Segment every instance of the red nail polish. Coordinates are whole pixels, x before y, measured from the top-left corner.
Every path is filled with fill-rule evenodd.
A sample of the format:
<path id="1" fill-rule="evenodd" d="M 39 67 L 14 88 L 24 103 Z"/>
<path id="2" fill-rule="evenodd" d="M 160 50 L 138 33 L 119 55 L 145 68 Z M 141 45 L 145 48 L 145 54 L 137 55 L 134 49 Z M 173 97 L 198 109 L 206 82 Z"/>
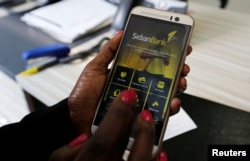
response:
<path id="1" fill-rule="evenodd" d="M 145 121 L 149 122 L 153 122 L 153 120 L 152 113 L 148 110 L 144 109 L 146 110 L 144 110 L 141 112 L 141 116 Z"/>
<path id="2" fill-rule="evenodd" d="M 128 104 L 132 104 L 137 98 L 137 95 L 135 90 L 131 89 L 127 90 L 126 90 L 121 93 L 121 99 L 124 103 Z"/>
<path id="3" fill-rule="evenodd" d="M 168 161 L 168 159 L 167 155 L 164 151 L 160 151 L 157 156 L 157 160 L 160 161 Z"/>
<path id="4" fill-rule="evenodd" d="M 75 147 L 83 143 L 88 139 L 88 135 L 84 133 L 85 134 L 82 134 L 77 137 L 72 141 L 71 141 L 69 145 L 72 147 Z"/>

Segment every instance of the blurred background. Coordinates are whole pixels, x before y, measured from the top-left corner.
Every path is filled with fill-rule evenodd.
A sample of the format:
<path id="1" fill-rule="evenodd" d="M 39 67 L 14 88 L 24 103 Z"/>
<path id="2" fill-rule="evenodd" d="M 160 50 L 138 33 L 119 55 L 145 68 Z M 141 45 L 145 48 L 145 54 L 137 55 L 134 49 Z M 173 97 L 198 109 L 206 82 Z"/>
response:
<path id="1" fill-rule="evenodd" d="M 26 103 L 24 94 L 20 87 L 16 84 L 14 80 L 5 75 L 4 73 L 0 71 L 0 81 L 1 79 L 0 88 L 0 126 L 2 126 L 6 124 L 18 121 L 24 116 L 29 113 L 29 111 L 27 103 Z M 248 0 L 229 0 L 229 1 L 225 9 L 228 10 L 233 10 L 239 12 L 243 12 L 249 14 L 250 14 L 250 1 Z M 190 0 L 188 1 L 215 6 L 220 6 L 220 1 L 218 0 Z"/>

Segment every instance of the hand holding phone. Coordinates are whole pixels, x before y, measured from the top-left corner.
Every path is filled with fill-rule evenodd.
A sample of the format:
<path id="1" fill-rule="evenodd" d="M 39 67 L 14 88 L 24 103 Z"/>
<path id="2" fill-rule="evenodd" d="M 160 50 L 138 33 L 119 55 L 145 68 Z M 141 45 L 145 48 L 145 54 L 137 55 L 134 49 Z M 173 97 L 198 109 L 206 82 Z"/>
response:
<path id="1" fill-rule="evenodd" d="M 79 131 L 90 136 L 90 130 L 93 119 L 95 112 L 97 103 L 104 87 L 104 84 L 109 72 L 108 67 L 114 57 L 119 45 L 123 32 L 119 32 L 116 36 L 111 39 L 101 50 L 97 56 L 87 65 L 79 78 L 75 86 L 68 99 L 68 105 L 72 122 L 73 122 L 75 127 L 77 127 Z M 107 142 L 107 137 L 103 136 L 103 133 L 99 135 L 99 141 L 95 138 L 93 139 L 98 145 L 91 151 L 88 150 L 87 154 L 93 157 L 100 157 L 100 155 L 97 155 L 96 150 L 97 148 L 104 155 L 107 151 L 102 150 L 106 150 L 100 142 L 101 140 L 108 147 L 113 145 L 113 149 L 108 150 L 114 155 L 118 154 L 115 150 L 119 149 L 121 144 L 116 144 L 116 147 L 112 142 L 115 140 L 122 142 L 123 146 L 122 152 L 126 148 L 127 142 L 122 139 L 118 138 L 115 139 L 111 142 Z M 150 153 L 152 150 L 153 142 L 149 145 L 141 144 L 145 142 L 149 143 L 151 138 L 154 142 L 154 137 L 150 136 L 149 138 L 139 139 L 142 137 L 134 138 L 141 141 L 137 142 L 139 146 L 135 150 L 143 153 L 149 154 L 148 160 L 152 157 Z M 123 127 L 127 127 L 127 125 L 117 126 L 117 122 L 126 119 L 133 120 L 125 115 L 122 117 L 115 117 L 118 118 L 114 121 L 108 122 L 104 126 L 107 131 L 108 138 L 110 135 L 108 134 L 114 130 L 123 130 L 118 128 Z M 179 98 L 174 98 L 171 102 L 171 114 L 175 114 L 180 107 Z M 138 117 L 140 125 L 136 125 L 141 127 L 139 128 L 144 129 L 150 126 L 151 128 L 155 126 L 152 123 L 143 121 L 142 117 Z M 183 69 L 180 78 L 178 89 L 184 89 L 184 84 L 182 83 L 189 71 Z M 187 54 L 191 54 L 191 45 L 187 50 Z M 114 107 L 122 108 L 123 107 L 114 103 Z M 125 109 L 130 110 L 128 104 Z M 66 154 L 64 150 L 61 152 L 66 155 L 70 153 Z M 130 112 L 134 113 L 136 108 Z M 147 136 L 149 133 L 145 129 Z M 87 142 L 93 137 L 89 137 Z M 69 147 L 68 145 L 64 146 L 68 149 Z M 152 149 L 149 153 L 147 149 Z M 80 150 L 83 148 L 75 147 Z M 113 113 L 114 116 L 120 116 Z M 125 134 L 123 131 L 119 134 Z M 185 64 L 184 69 L 188 66 Z M 110 158 L 115 159 L 111 155 Z M 85 141 L 84 145 L 88 144 Z M 76 149 L 71 149 L 74 150 L 74 154 Z M 158 154 L 162 157 L 161 153 Z M 107 116 L 108 119 L 111 116 Z M 96 131 L 94 135 L 98 133 Z M 127 133 L 127 139 L 129 136 Z M 87 150 L 85 147 L 85 153 Z M 146 114 L 147 119 L 148 121 L 148 117 Z"/>
<path id="2" fill-rule="evenodd" d="M 174 13 L 165 11 L 143 7 L 135 7 L 131 12 L 126 25 L 123 37 L 117 52 L 110 75 L 100 100 L 92 126 L 92 133 L 95 133 L 109 108 L 112 101 L 123 91 L 131 88 L 137 92 L 137 101 L 136 108 L 137 114 L 146 109 L 152 113 L 156 130 L 156 136 L 152 153 L 154 155 L 160 149 L 167 124 L 169 115 L 170 103 L 176 92 L 179 78 L 184 62 L 186 54 L 186 50 L 190 40 L 193 27 L 195 21 L 188 15 Z M 135 134 L 135 125 L 131 132 L 127 149 L 130 150 L 134 142 Z"/>
<path id="3" fill-rule="evenodd" d="M 128 161 L 132 161 L 137 160 L 147 161 L 151 160 L 151 153 L 153 145 L 155 132 L 153 122 L 152 114 L 146 110 L 141 112 L 136 123 L 137 129 L 136 141 L 133 146 L 133 150 L 131 150 L 131 154 L 127 160 L 123 155 L 133 122 L 133 119 L 136 107 L 136 103 L 137 95 L 135 91 L 130 89 L 122 92 L 112 103 L 106 116 L 103 120 L 98 129 L 90 138 L 88 134 L 83 133 L 74 139 L 68 144 L 53 152 L 49 160 L 52 161 L 60 161 L 64 160 L 85 161 L 103 160 L 107 161 L 111 160 L 115 161 L 119 161 L 123 159 Z M 116 126 L 115 128 L 113 124 L 115 122 Z"/>

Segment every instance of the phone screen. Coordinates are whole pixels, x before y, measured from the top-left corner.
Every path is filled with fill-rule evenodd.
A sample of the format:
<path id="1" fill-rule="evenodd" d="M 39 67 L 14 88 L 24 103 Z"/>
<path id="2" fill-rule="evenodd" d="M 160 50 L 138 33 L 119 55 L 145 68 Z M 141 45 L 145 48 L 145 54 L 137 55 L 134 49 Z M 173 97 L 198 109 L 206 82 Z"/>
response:
<path id="1" fill-rule="evenodd" d="M 117 54 L 107 85 L 104 90 L 104 93 L 101 99 L 100 105 L 94 121 L 94 125 L 99 125 L 111 103 L 123 90 L 131 88 L 136 90 L 138 96 L 137 103 L 137 114 L 141 112 L 143 109 L 147 109 L 152 112 L 156 129 L 156 142 L 158 142 L 162 131 L 166 112 L 168 110 L 171 97 L 175 83 L 178 78 L 178 73 L 185 48 L 191 30 L 191 26 L 141 16 L 137 15 L 131 15 L 130 19 L 127 25 L 126 30 Z M 134 135 L 132 131 L 132 137 Z"/>

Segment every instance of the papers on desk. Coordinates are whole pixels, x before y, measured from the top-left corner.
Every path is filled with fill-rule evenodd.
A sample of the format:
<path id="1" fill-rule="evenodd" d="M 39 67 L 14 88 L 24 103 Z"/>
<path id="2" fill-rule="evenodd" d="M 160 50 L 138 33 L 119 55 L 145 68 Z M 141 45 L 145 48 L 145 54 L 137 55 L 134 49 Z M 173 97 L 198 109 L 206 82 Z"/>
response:
<path id="1" fill-rule="evenodd" d="M 164 140 L 168 140 L 169 139 L 182 134 L 189 131 L 197 128 L 197 126 L 187 113 L 185 112 L 183 108 L 181 108 L 179 112 L 176 114 L 172 116 L 170 116 L 166 131 L 164 136 Z"/>
<path id="2" fill-rule="evenodd" d="M 57 40 L 62 42 L 69 43 L 73 42 L 76 39 L 83 35 L 97 30 L 101 28 L 110 24 L 116 12 L 117 7 L 114 5 L 103 0 L 63 0 L 65 1 L 58 2 L 54 4 L 39 8 L 30 12 L 26 14 L 20 19 L 25 22 L 31 26 L 39 28 Z"/>

